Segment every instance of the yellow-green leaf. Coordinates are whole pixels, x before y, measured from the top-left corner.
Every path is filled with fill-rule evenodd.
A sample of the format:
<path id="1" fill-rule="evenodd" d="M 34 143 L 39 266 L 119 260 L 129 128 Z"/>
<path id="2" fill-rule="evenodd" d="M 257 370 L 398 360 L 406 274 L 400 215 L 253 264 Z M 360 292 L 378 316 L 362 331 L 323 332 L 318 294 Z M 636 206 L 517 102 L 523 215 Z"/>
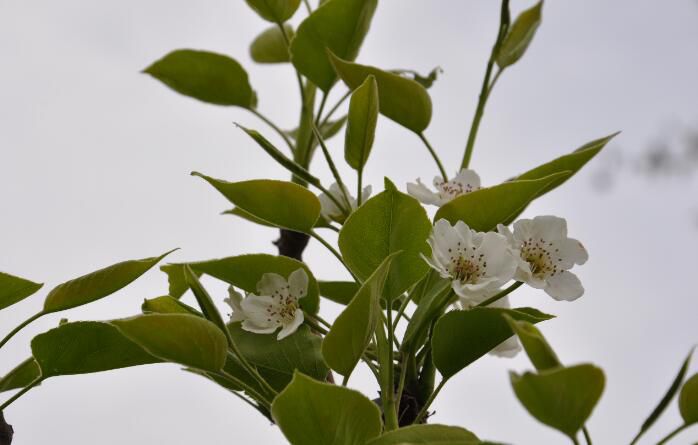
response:
<path id="1" fill-rule="evenodd" d="M 350 101 L 345 140 L 345 158 L 348 164 L 357 171 L 361 171 L 366 163 L 373 145 L 378 115 L 379 103 L 378 87 L 374 76 L 370 75 L 353 93 Z"/>
<path id="2" fill-rule="evenodd" d="M 497 52 L 496 61 L 501 70 L 517 62 L 523 55 L 530 44 L 541 22 L 541 13 L 543 1 L 541 0 L 537 4 L 521 13 L 513 23 Z"/>
<path id="3" fill-rule="evenodd" d="M 39 290 L 44 284 L 33 282 L 29 280 L 1 272 L 0 273 L 0 310 L 10 306 L 30 296 Z"/>
<path id="4" fill-rule="evenodd" d="M 426 89 L 416 81 L 373 67 L 350 62 L 338 55 L 330 54 L 331 60 L 338 75 L 350 89 L 356 89 L 372 74 L 375 78 L 378 86 L 379 106 L 380 113 L 401 125 L 417 133 L 423 132 L 429 125 L 432 115 L 432 106 L 431 99 Z"/>
<path id="5" fill-rule="evenodd" d="M 258 63 L 269 64 L 290 62 L 290 57 L 288 47 L 283 34 L 278 26 L 272 26 L 261 33 L 254 39 L 250 47 L 250 55 L 253 60 Z M 293 29 L 289 24 L 283 24 L 288 37 L 292 38 L 294 34 Z"/>
<path id="6" fill-rule="evenodd" d="M 144 70 L 148 74 L 159 80 L 176 92 L 211 104 L 252 108 L 256 106 L 256 96 L 250 85 L 247 73 L 238 62 L 227 56 L 206 51 L 201 51 L 186 49 L 182 49 L 171 52 Z"/>
<path id="7" fill-rule="evenodd" d="M 317 197 L 306 188 L 292 182 L 273 180 L 252 180 L 240 182 L 227 182 L 194 172 L 193 175 L 201 177 L 214 187 L 233 204 L 259 219 L 277 227 L 307 233 L 311 231 L 320 215 L 320 203 Z"/>

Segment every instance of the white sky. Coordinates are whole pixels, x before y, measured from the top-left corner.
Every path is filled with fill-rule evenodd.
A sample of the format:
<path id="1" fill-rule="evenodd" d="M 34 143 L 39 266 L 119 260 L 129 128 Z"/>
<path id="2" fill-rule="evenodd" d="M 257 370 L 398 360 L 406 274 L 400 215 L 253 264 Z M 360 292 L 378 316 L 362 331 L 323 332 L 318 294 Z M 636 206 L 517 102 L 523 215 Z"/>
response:
<path id="1" fill-rule="evenodd" d="M 118 2 L 2 0 L 0 4 L 0 53 L 4 56 L 0 76 L 0 270 L 47 282 L 47 287 L 120 260 L 156 255 L 174 247 L 182 247 L 170 260 L 198 260 L 252 252 L 273 252 L 275 232 L 217 214 L 228 206 L 213 189 L 187 174 L 193 169 L 231 180 L 288 176 L 231 124 L 234 120 L 273 134 L 244 110 L 208 106 L 177 95 L 138 72 L 168 51 L 185 46 L 232 54 L 247 68 L 260 98 L 260 108 L 286 127 L 294 127 L 299 98 L 289 66 L 253 66 L 246 46 L 266 25 L 242 3 L 229 0 L 123 0 Z M 627 176 L 612 193 L 598 195 L 590 185 L 593 167 L 531 206 L 526 215 L 555 214 L 568 218 L 571 235 L 582 240 L 591 252 L 590 262 L 578 271 L 588 292 L 574 304 L 554 303 L 541 292 L 525 290 L 512 297 L 516 305 L 533 305 L 559 317 L 540 326 L 565 363 L 594 362 L 606 369 L 607 389 L 588 426 L 598 444 L 627 443 L 668 386 L 690 346 L 698 341 L 698 305 L 694 282 L 698 236 L 690 216 L 698 203 L 696 181 L 655 183 Z M 697 2 L 693 0 L 546 1 L 544 23 L 526 57 L 502 77 L 488 107 L 473 161 L 485 184 L 493 184 L 619 129 L 624 131 L 608 150 L 638 151 L 666 125 L 694 125 L 698 120 Z M 283 436 L 256 413 L 217 386 L 166 364 L 93 375 L 52 379 L 22 398 L 5 413 L 16 430 L 16 445 L 65 444 L 283 444 Z M 446 72 L 430 91 L 436 109 L 428 134 L 452 172 L 457 168 L 498 18 L 498 2 L 482 0 L 460 1 L 382 0 L 358 61 L 387 68 L 411 68 L 426 72 L 439 64 Z M 523 354 L 514 360 L 485 358 L 456 377 L 437 400 L 435 422 L 465 426 L 484 438 L 520 444 L 565 443 L 564 436 L 532 420 L 513 396 L 506 371 L 532 368 Z M 59 319 L 107 319 L 137 313 L 142 299 L 166 293 L 165 277 L 155 270 L 122 292 L 92 305 L 41 319 L 0 351 L 0 375 L 28 356 L 31 336 L 57 325 Z M 378 188 L 387 174 L 399 185 L 420 176 L 429 180 L 437 171 L 415 136 L 382 118 L 366 177 Z M 311 244 L 305 256 L 317 278 L 342 278 L 342 270 L 319 245 Z M 41 307 L 42 293 L 0 314 L 0 331 L 5 332 Z M 680 423 L 675 403 L 647 438 L 649 444 Z M 369 376 L 363 371 L 351 383 L 373 397 Z M 675 443 L 698 441 L 698 427 L 684 433 Z M 210 280 L 211 287 L 222 300 L 224 287 Z M 331 142 L 340 160 L 342 143 L 339 137 Z M 331 317 L 338 309 L 325 303 L 324 313 Z M 512 6 L 517 11 L 531 3 L 516 0 Z M 329 179 L 322 161 L 313 166 Z"/>

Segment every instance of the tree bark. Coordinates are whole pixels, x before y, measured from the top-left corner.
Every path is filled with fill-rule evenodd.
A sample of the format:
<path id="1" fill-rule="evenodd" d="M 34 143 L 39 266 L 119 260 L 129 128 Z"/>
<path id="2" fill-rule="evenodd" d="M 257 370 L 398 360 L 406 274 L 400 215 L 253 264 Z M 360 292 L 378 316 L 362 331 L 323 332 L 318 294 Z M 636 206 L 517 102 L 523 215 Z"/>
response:
<path id="1" fill-rule="evenodd" d="M 11 445 L 14 431 L 11 425 L 7 424 L 5 420 L 4 415 L 2 411 L 0 411 L 0 445 Z"/>
<path id="2" fill-rule="evenodd" d="M 284 229 L 280 229 L 280 238 L 272 243 L 277 246 L 279 254 L 285 256 L 302 261 L 302 254 L 309 241 L 309 235 Z"/>

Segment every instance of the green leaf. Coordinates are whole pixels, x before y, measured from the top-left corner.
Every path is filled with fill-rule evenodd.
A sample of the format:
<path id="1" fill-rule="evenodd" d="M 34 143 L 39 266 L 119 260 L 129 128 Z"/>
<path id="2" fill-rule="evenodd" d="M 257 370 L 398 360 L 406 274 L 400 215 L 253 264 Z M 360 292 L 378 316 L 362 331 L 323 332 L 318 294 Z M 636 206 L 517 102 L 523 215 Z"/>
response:
<path id="1" fill-rule="evenodd" d="M 310 232 L 318 219 L 320 214 L 320 203 L 317 197 L 306 188 L 292 182 L 273 180 L 252 180 L 234 183 L 216 179 L 193 171 L 192 175 L 201 177 L 214 187 L 232 203 L 257 218 L 277 227 L 305 233 Z"/>
<path id="2" fill-rule="evenodd" d="M 296 370 L 317 379 L 324 380 L 330 371 L 325 363 L 321 354 L 321 348 L 322 338 L 314 333 L 305 325 L 300 326 L 296 332 L 281 340 L 277 340 L 276 335 L 250 333 L 240 328 L 240 323 L 231 323 L 229 328 L 236 344 L 245 358 L 258 369 L 274 388 L 280 391 L 290 382 Z"/>
<path id="3" fill-rule="evenodd" d="M 292 61 L 297 70 L 309 79 L 323 91 L 328 92 L 336 81 L 336 74 L 328 58 L 327 50 L 346 60 L 354 60 L 358 53 L 370 26 L 370 23 L 377 5 L 377 0 L 330 0 L 318 8 L 301 23 L 291 44 Z"/>
<path id="4" fill-rule="evenodd" d="M 441 278 L 436 271 L 430 271 L 415 290 L 419 296 L 418 306 L 407 326 L 401 347 L 402 351 L 416 351 L 425 341 L 428 328 L 441 312 L 442 312 L 452 296 L 451 287 L 451 280 Z"/>
<path id="5" fill-rule="evenodd" d="M 91 373 L 160 362 L 160 360 L 152 356 L 135 343 L 120 333 L 118 329 L 106 322 L 74 322 L 64 324 L 45 333 L 40 334 L 33 339 L 31 343 L 32 353 L 40 367 L 43 379 L 55 376 Z"/>
<path id="6" fill-rule="evenodd" d="M 399 251 L 404 251 L 395 261 L 392 267 L 385 287 L 384 298 L 391 300 L 399 296 L 427 272 L 429 265 L 419 256 L 428 252 L 426 241 L 431 231 L 432 227 L 425 211 L 416 199 L 398 191 L 386 177 L 386 187 L 385 191 L 370 199 L 350 215 L 345 222 L 339 234 L 338 242 L 341 253 L 347 265 L 360 280 L 366 280 L 390 254 Z"/>
<path id="7" fill-rule="evenodd" d="M 227 342 L 225 334 L 214 324 L 209 321 L 197 316 L 186 314 L 146 314 L 130 318 L 110 321 L 110 324 L 116 326 L 122 334 L 154 356 L 164 360 L 207 371 L 219 372 L 225 363 L 227 351 Z"/>
<path id="8" fill-rule="evenodd" d="M 290 57 L 287 45 L 283 34 L 278 26 L 272 26 L 264 31 L 254 39 L 250 47 L 250 53 L 252 60 L 258 63 L 269 64 L 290 62 Z M 287 24 L 283 24 L 289 39 L 292 39 L 294 34 L 293 28 Z"/>
<path id="9" fill-rule="evenodd" d="M 348 305 L 349 303 L 360 288 L 360 284 L 352 281 L 318 281 L 321 296 L 342 305 Z"/>
<path id="10" fill-rule="evenodd" d="M 347 114 L 338 119 L 334 120 L 330 120 L 321 124 L 319 128 L 320 133 L 325 141 L 329 140 L 329 139 L 338 134 L 348 119 Z M 298 133 L 298 128 L 293 129 L 285 132 L 288 136 L 297 141 Z M 318 143 L 317 137 L 313 141 L 312 147 L 315 147 Z"/>
<path id="11" fill-rule="evenodd" d="M 681 415 L 686 424 L 691 424 L 698 423 L 698 374 L 695 374 L 686 381 L 681 390 L 679 397 L 679 407 Z"/>
<path id="12" fill-rule="evenodd" d="M 472 443 L 473 445 L 481 443 L 476 435 L 464 428 L 434 424 L 428 425 L 413 425 L 401 428 L 397 430 L 387 432 L 379 437 L 368 442 L 366 445 L 410 445 L 414 444 L 445 445 L 463 444 Z"/>
<path id="13" fill-rule="evenodd" d="M 291 445 L 364 445 L 369 440 L 379 435 L 382 428 L 381 416 L 378 407 L 359 392 L 335 385 L 321 383 L 299 373 L 296 373 L 291 383 L 273 402 L 271 411 L 274 419 Z"/>
<path id="14" fill-rule="evenodd" d="M 168 296 L 179 299 L 189 288 L 184 275 L 184 264 L 167 264 L 160 267 L 161 271 L 167 274 L 168 278 L 169 289 Z"/>
<path id="15" fill-rule="evenodd" d="M 445 379 L 451 377 L 489 352 L 514 334 L 503 316 L 505 314 L 516 320 L 523 320 L 532 323 L 537 323 L 554 317 L 531 308 L 524 308 L 510 309 L 477 307 L 469 310 L 460 310 L 447 313 L 438 320 L 435 326 L 432 337 L 432 350 L 434 364 Z"/>
<path id="16" fill-rule="evenodd" d="M 543 1 L 541 0 L 537 4 L 521 13 L 513 23 L 497 52 L 496 61 L 501 70 L 515 63 L 522 57 L 533 38 L 541 22 L 541 13 Z"/>
<path id="17" fill-rule="evenodd" d="M 49 292 L 44 303 L 43 313 L 52 313 L 76 307 L 104 298 L 125 287 L 145 273 L 171 252 L 171 251 L 158 257 L 154 257 L 137 260 L 124 261 L 66 282 L 57 286 Z"/>
<path id="18" fill-rule="evenodd" d="M 238 125 L 238 127 L 248 134 L 251 138 L 257 142 L 260 147 L 276 161 L 285 168 L 298 177 L 317 187 L 321 187 L 320 180 L 299 164 L 285 155 L 258 132 L 254 130 L 248 129 L 242 126 Z"/>
<path id="19" fill-rule="evenodd" d="M 562 365 L 557 356 L 540 331 L 532 324 L 526 321 L 518 321 L 505 314 L 503 316 L 508 323 L 513 332 L 517 335 L 523 346 L 530 360 L 538 371 L 559 367 Z"/>
<path id="20" fill-rule="evenodd" d="M 400 252 L 396 252 L 386 257 L 380 265 L 363 284 L 351 301 L 337 318 L 324 339 L 322 346 L 322 353 L 328 365 L 335 371 L 344 376 L 350 375 L 361 358 L 372 338 L 381 317 L 381 311 L 380 300 L 392 262 Z"/>
<path id="21" fill-rule="evenodd" d="M 480 189 L 456 198 L 439 208 L 433 220 L 447 219 L 453 225 L 459 220 L 466 223 L 471 229 L 484 232 L 494 230 L 498 224 L 508 225 L 526 208 L 529 203 L 537 197 L 544 188 L 556 181 L 570 176 L 570 172 L 561 172 L 538 179 L 509 181 L 492 187 Z"/>
<path id="22" fill-rule="evenodd" d="M 192 263 L 188 264 L 194 271 L 206 274 L 233 285 L 247 292 L 257 293 L 257 284 L 265 273 L 276 273 L 286 278 L 294 271 L 300 268 L 304 269 L 309 277 L 308 292 L 306 296 L 300 299 L 300 305 L 306 312 L 317 313 L 319 306 L 319 290 L 317 282 L 309 268 L 302 262 L 288 257 L 263 254 L 250 254 Z"/>
<path id="23" fill-rule="evenodd" d="M 247 73 L 237 61 L 227 56 L 210 52 L 184 49 L 171 52 L 144 70 L 144 72 L 159 80 L 178 93 L 212 104 L 228 106 L 239 106 L 245 108 L 255 108 L 257 99 L 255 94 L 250 85 Z"/>
<path id="24" fill-rule="evenodd" d="M 299 7 L 301 0 L 246 0 L 247 4 L 261 17 L 265 20 L 275 23 L 282 23 L 291 18 Z"/>
<path id="25" fill-rule="evenodd" d="M 351 96 L 345 140 L 345 158 L 347 163 L 357 171 L 361 171 L 366 163 L 373 145 L 377 121 L 379 104 L 378 87 L 374 76 L 368 76 L 364 82 L 356 89 Z"/>
<path id="26" fill-rule="evenodd" d="M 231 347 L 232 341 L 227 326 L 209 294 L 200 282 L 194 271 L 190 267 L 189 265 L 185 265 L 184 269 L 185 277 L 195 297 L 204 317 L 218 327 L 225 335 L 227 340 L 227 344 Z"/>
<path id="27" fill-rule="evenodd" d="M 608 136 L 589 142 L 571 153 L 558 158 L 522 174 L 515 179 L 520 180 L 527 180 L 540 179 L 561 172 L 571 172 L 569 175 L 561 177 L 553 181 L 541 190 L 536 197 L 538 197 L 548 192 L 561 185 L 577 172 L 606 146 L 610 140 L 614 138 L 618 133 L 615 133 Z"/>
<path id="28" fill-rule="evenodd" d="M 41 371 L 36 361 L 32 356 L 6 374 L 0 381 L 0 393 L 7 391 L 23 388 L 29 385 L 41 376 Z"/>
<path id="29" fill-rule="evenodd" d="M 373 67 L 352 63 L 330 54 L 331 60 L 338 75 L 351 90 L 358 87 L 371 75 L 375 76 L 378 87 L 379 99 L 379 109 L 380 113 L 401 125 L 417 133 L 423 132 L 429 125 L 432 115 L 432 105 L 430 96 L 424 87 L 417 82 L 394 73 L 389 72 Z"/>
<path id="30" fill-rule="evenodd" d="M 681 387 L 681 386 L 689 367 L 693 349 L 692 349 L 687 356 L 674 380 L 662 399 L 642 425 L 637 437 L 638 438 L 643 435 L 645 431 L 649 429 L 656 421 L 665 410 Z"/>
<path id="31" fill-rule="evenodd" d="M 142 311 L 145 313 L 181 313 L 202 316 L 202 314 L 193 308 L 183 303 L 179 300 L 168 295 L 154 298 L 152 299 L 145 299 L 141 307 Z"/>
<path id="32" fill-rule="evenodd" d="M 44 285 L 41 283 L 37 283 L 18 277 L 1 272 L 0 273 L 0 310 L 10 306 L 30 296 L 39 290 Z"/>
<path id="33" fill-rule="evenodd" d="M 580 365 L 543 371 L 538 374 L 530 373 L 519 375 L 512 372 L 510 376 L 513 388 L 518 398 L 531 415 L 541 422 L 564 433 L 573 439 L 590 416 L 603 391 L 605 383 L 605 378 L 602 370 L 590 364 Z"/>

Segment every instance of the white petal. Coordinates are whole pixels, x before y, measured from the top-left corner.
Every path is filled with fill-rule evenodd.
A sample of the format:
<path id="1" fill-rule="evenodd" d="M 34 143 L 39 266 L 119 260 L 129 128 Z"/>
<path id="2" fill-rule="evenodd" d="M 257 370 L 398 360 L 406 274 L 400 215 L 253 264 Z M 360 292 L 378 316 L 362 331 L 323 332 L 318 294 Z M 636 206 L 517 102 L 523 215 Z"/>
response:
<path id="1" fill-rule="evenodd" d="M 291 322 L 287 324 L 284 324 L 282 328 L 277 337 L 278 340 L 281 340 L 286 337 L 294 333 L 303 322 L 304 318 L 303 312 L 301 309 L 297 309 Z"/>
<path id="2" fill-rule="evenodd" d="M 259 326 L 249 320 L 244 320 L 241 325 L 242 329 L 247 331 L 259 334 L 269 334 L 275 332 L 278 326 Z"/>
<path id="3" fill-rule="evenodd" d="M 541 238 L 548 242 L 567 238 L 567 224 L 565 219 L 556 216 L 548 215 L 541 216 L 536 216 L 533 220 L 533 237 L 537 239 Z"/>
<path id="4" fill-rule="evenodd" d="M 588 252 L 578 240 L 570 238 L 554 242 L 552 247 L 558 250 L 554 253 L 562 259 L 563 267 L 567 269 L 571 268 L 573 264 L 582 265 L 588 260 Z"/>
<path id="5" fill-rule="evenodd" d="M 264 273 L 257 285 L 257 290 L 260 295 L 265 295 L 270 296 L 279 291 L 287 287 L 288 284 L 286 279 L 280 275 L 275 273 Z"/>
<path id="6" fill-rule="evenodd" d="M 534 230 L 534 225 L 533 220 L 529 219 L 521 219 L 513 222 L 513 236 L 517 242 L 522 242 L 530 238 L 534 238 L 535 235 Z"/>
<path id="7" fill-rule="evenodd" d="M 412 196 L 417 199 L 421 202 L 425 204 L 436 205 L 440 205 L 441 202 L 440 197 L 438 194 L 432 191 L 423 184 L 420 179 L 417 179 L 417 183 L 407 183 L 407 192 Z"/>
<path id="8" fill-rule="evenodd" d="M 520 245 L 515 241 L 514 236 L 510 229 L 502 224 L 498 224 L 497 227 L 497 232 L 504 236 L 507 240 L 509 242 L 510 246 L 512 249 L 516 249 L 520 248 Z"/>
<path id="9" fill-rule="evenodd" d="M 484 255 L 484 259 L 487 263 L 487 275 L 494 276 L 505 282 L 513 278 L 518 266 L 518 262 L 510 249 L 508 241 L 503 235 L 492 232 L 487 232 L 484 235 L 478 252 Z"/>
<path id="10" fill-rule="evenodd" d="M 290 274 L 288 280 L 288 284 L 290 287 L 290 291 L 291 295 L 297 299 L 304 297 L 307 293 L 309 278 L 306 272 L 303 268 L 299 268 Z"/>
<path id="11" fill-rule="evenodd" d="M 323 192 L 318 196 L 321 206 L 321 214 L 324 218 L 328 220 L 332 220 L 342 215 L 342 213 L 335 203 L 330 199 L 328 195 Z"/>
<path id="12" fill-rule="evenodd" d="M 512 336 L 496 347 L 489 353 L 499 357 L 508 358 L 512 358 L 518 354 L 522 349 L 518 339 L 516 336 Z"/>
<path id="13" fill-rule="evenodd" d="M 366 202 L 370 197 L 372 193 L 372 187 L 373 186 L 369 185 L 365 187 L 364 187 L 362 191 L 362 204 Z"/>
<path id="14" fill-rule="evenodd" d="M 566 270 L 555 275 L 547 280 L 547 285 L 545 288 L 546 293 L 556 300 L 572 301 L 582 296 L 584 292 L 584 289 L 578 277 L 574 274 Z"/>
<path id="15" fill-rule="evenodd" d="M 241 306 L 249 321 L 253 324 L 260 327 L 277 326 L 280 322 L 280 318 L 275 300 L 271 297 L 266 295 L 262 296 L 251 294 L 241 302 Z M 272 315 L 268 312 L 268 308 L 278 313 L 276 315 Z"/>
<path id="16" fill-rule="evenodd" d="M 457 182 L 463 185 L 466 190 L 469 189 L 476 190 L 481 187 L 481 180 L 478 174 L 474 170 L 468 169 L 461 169 L 453 179 L 453 181 Z"/>
<path id="17" fill-rule="evenodd" d="M 224 300 L 231 308 L 232 312 L 230 315 L 230 322 L 236 322 L 241 321 L 246 318 L 241 306 L 242 299 L 242 295 L 231 285 L 228 289 L 229 297 Z"/>

